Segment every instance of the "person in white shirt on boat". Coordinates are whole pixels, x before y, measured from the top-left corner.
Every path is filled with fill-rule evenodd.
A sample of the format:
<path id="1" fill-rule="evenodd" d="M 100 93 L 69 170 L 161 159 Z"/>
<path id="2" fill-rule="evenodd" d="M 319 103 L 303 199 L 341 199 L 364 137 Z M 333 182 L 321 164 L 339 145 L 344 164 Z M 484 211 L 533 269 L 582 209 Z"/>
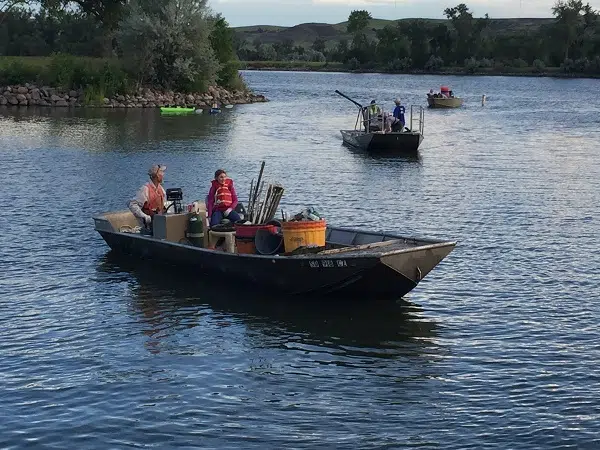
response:
<path id="1" fill-rule="evenodd" d="M 164 173 L 166 169 L 166 165 L 158 165 L 154 164 L 148 171 L 150 181 L 139 188 L 134 198 L 129 201 L 128 205 L 129 209 L 145 228 L 150 228 L 152 221 L 152 217 L 156 214 L 163 213 L 165 209 L 166 192 L 162 185 L 164 178 Z"/>

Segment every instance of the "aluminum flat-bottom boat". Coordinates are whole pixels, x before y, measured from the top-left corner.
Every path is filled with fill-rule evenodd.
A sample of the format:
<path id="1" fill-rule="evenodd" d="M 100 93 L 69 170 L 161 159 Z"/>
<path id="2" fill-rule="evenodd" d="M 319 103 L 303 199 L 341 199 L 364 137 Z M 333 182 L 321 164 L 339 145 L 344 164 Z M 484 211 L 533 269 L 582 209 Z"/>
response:
<path id="1" fill-rule="evenodd" d="M 347 99 L 358 107 L 358 112 L 356 117 L 354 129 L 340 130 L 344 144 L 372 153 L 404 154 L 409 153 L 416 153 L 424 138 L 424 111 L 422 107 L 411 105 L 407 112 L 408 128 L 403 126 L 396 130 L 390 123 L 394 119 L 390 114 L 386 114 L 380 107 L 380 114 L 372 116 L 369 112 L 369 107 L 365 107 L 336 89 L 337 94 Z M 376 103 L 369 106 L 377 107 Z"/>
<path id="2" fill-rule="evenodd" d="M 344 144 L 373 153 L 382 152 L 391 152 L 408 153 L 417 152 L 420 145 L 423 140 L 423 135 L 419 132 L 413 132 L 409 131 L 403 132 L 390 132 L 386 133 L 376 132 L 367 132 L 359 130 L 340 130 Z"/>
<path id="3" fill-rule="evenodd" d="M 431 239 L 420 239 L 373 232 L 331 227 L 326 228 L 326 247 L 317 253 L 290 255 L 283 254 L 267 255 L 232 253 L 194 246 L 184 241 L 172 241 L 134 232 L 138 222 L 129 210 L 102 214 L 94 217 L 95 228 L 113 251 L 156 263 L 164 263 L 192 269 L 198 275 L 224 276 L 231 282 L 245 282 L 253 287 L 266 289 L 272 292 L 294 295 L 329 295 L 349 297 L 398 299 L 409 292 L 454 249 L 456 242 Z"/>
<path id="4" fill-rule="evenodd" d="M 429 108 L 457 108 L 463 106 L 463 99 L 459 97 L 428 97 L 427 99 Z"/>

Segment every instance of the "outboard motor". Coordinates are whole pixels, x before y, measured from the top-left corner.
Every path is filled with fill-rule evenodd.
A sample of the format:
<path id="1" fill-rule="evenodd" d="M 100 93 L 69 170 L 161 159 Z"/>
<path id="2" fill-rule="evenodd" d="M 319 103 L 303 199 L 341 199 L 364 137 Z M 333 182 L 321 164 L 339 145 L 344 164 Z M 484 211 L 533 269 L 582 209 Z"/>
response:
<path id="1" fill-rule="evenodd" d="M 180 214 L 184 212 L 182 203 L 183 195 L 181 188 L 170 188 L 166 190 L 166 197 L 167 201 L 171 201 L 173 203 L 169 207 L 173 206 L 175 214 Z"/>

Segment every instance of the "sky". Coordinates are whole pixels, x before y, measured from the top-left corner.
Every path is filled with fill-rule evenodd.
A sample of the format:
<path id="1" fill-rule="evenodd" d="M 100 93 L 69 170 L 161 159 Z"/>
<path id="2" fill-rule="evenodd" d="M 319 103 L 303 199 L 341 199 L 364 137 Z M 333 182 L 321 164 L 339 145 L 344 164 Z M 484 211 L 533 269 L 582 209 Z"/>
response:
<path id="1" fill-rule="evenodd" d="M 291 26 L 307 22 L 338 23 L 346 20 L 352 10 L 368 10 L 374 18 L 394 20 L 405 18 L 444 18 L 443 12 L 445 8 L 455 6 L 460 3 L 465 3 L 476 17 L 483 17 L 487 12 L 491 18 L 513 18 L 518 17 L 537 18 L 552 17 L 551 9 L 556 0 L 209 0 L 209 7 L 215 12 L 221 13 L 232 27 L 255 25 L 270 25 Z M 597 10 L 600 9 L 600 0 L 583 0 Z"/>

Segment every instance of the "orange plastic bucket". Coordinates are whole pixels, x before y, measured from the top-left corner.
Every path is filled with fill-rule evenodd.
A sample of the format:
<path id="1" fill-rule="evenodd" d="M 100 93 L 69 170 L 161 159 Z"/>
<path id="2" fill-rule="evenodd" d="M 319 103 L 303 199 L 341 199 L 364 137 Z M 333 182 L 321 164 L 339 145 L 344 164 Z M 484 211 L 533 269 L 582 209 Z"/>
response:
<path id="1" fill-rule="evenodd" d="M 306 246 L 325 246 L 326 224 L 326 220 L 320 220 L 318 221 L 294 221 L 282 222 L 282 230 L 285 252 L 290 252 L 299 247 Z"/>
<path id="2" fill-rule="evenodd" d="M 255 254 L 256 252 L 255 243 L 253 238 L 242 238 L 236 237 L 235 241 L 236 245 L 237 253 L 240 254 Z"/>

